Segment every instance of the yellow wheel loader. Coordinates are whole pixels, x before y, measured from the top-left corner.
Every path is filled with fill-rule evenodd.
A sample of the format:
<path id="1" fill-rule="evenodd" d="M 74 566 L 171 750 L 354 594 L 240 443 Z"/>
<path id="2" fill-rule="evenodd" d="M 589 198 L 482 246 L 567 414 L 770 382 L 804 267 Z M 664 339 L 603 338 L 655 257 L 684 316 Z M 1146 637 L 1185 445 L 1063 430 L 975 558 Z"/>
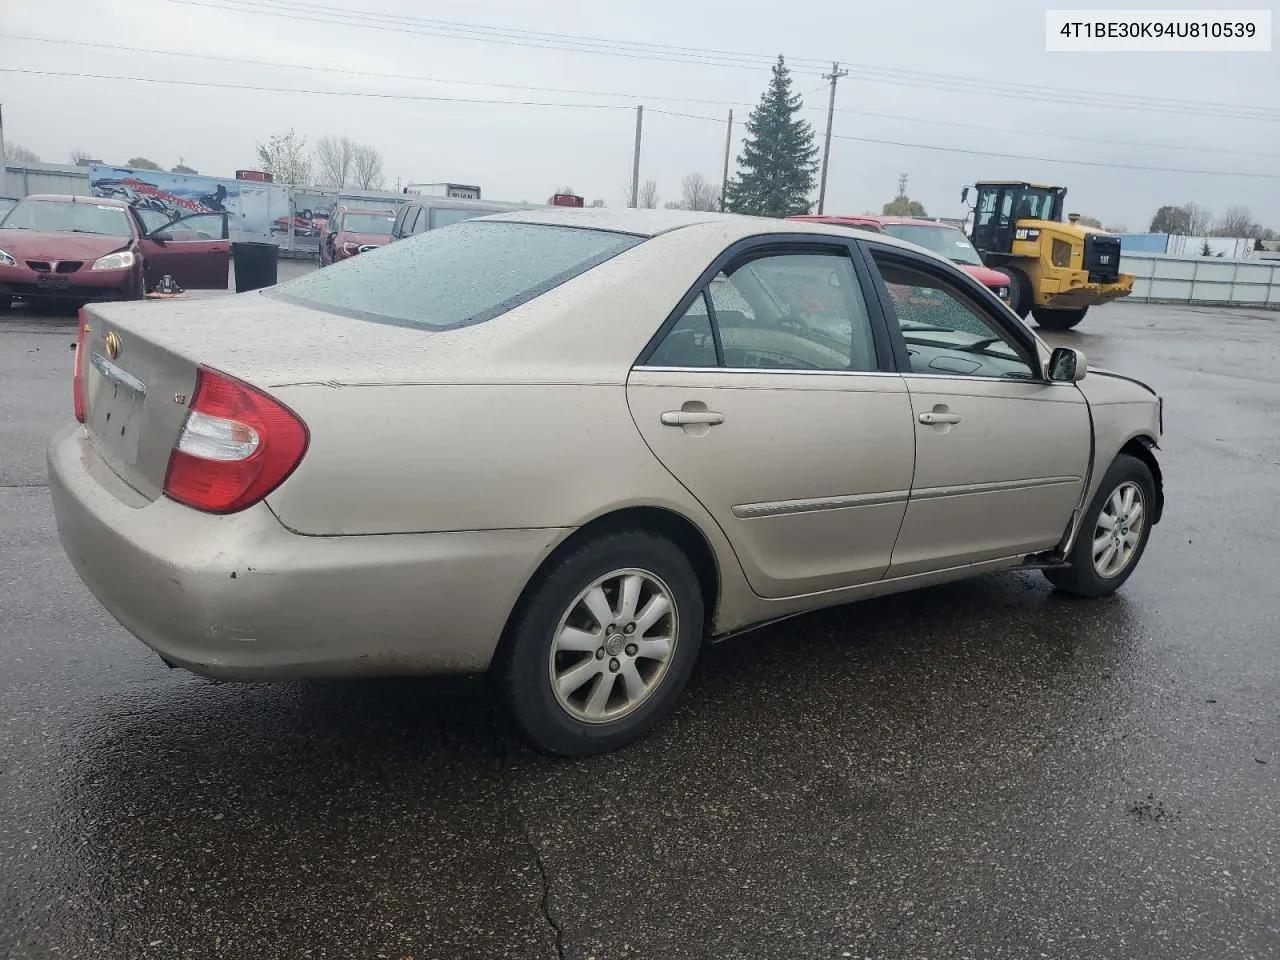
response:
<path id="1" fill-rule="evenodd" d="M 1030 313 L 1042 328 L 1057 330 L 1071 329 L 1083 319 L 1088 307 L 1131 294 L 1135 277 L 1119 272 L 1121 249 L 1120 238 L 1097 229 L 1079 226 L 1077 214 L 1071 214 L 1068 222 L 1061 222 L 1066 188 L 1012 181 L 977 182 L 970 237 L 985 264 L 1010 276 L 1009 304 L 1023 319 Z M 963 188 L 962 202 L 968 203 L 970 187 Z"/>

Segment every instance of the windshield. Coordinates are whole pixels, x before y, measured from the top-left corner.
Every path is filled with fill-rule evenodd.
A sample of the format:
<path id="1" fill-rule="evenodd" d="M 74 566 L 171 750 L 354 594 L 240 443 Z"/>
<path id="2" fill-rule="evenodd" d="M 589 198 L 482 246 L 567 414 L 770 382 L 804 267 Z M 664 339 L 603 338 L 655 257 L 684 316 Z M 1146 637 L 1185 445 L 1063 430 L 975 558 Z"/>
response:
<path id="1" fill-rule="evenodd" d="M 393 215 L 382 213 L 357 213 L 349 212 L 343 215 L 342 224 L 342 229 L 347 232 L 390 236 L 392 225 L 395 219 Z"/>
<path id="2" fill-rule="evenodd" d="M 946 226 L 931 226 L 888 223 L 883 226 L 884 232 L 899 239 L 916 244 L 956 263 L 972 265 L 981 265 L 982 261 L 962 231 Z"/>
<path id="3" fill-rule="evenodd" d="M 535 224 L 482 221 L 470 221 L 445 230 L 427 232 L 281 284 L 263 294 L 309 307 L 358 319 L 438 330 L 454 328 L 491 319 L 569 280 L 642 241 L 643 237 L 607 231 Z"/>
<path id="4" fill-rule="evenodd" d="M 1014 214 L 1015 220 L 1031 219 L 1036 220 L 1053 220 L 1054 192 L 1035 188 L 1026 188 L 1019 192 L 1017 204 Z"/>
<path id="5" fill-rule="evenodd" d="M 52 233 L 69 232 L 87 233 L 126 238 L 133 236 L 126 210 L 121 207 L 96 203 L 89 199 L 78 201 L 27 200 L 20 201 L 5 217 L 3 223 L 4 229 L 21 229 Z"/>

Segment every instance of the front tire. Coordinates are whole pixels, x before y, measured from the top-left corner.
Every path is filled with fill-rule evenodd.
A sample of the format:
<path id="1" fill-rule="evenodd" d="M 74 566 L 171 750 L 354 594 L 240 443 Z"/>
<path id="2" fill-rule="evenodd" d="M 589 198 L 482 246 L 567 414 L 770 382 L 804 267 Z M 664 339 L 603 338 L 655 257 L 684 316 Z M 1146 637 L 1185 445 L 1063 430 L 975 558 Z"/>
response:
<path id="1" fill-rule="evenodd" d="M 507 633 L 497 670 L 503 697 L 515 721 L 533 742 L 554 754 L 582 756 L 615 750 L 646 735 L 668 713 L 687 681 L 698 653 L 704 629 L 702 592 L 689 558 L 668 540 L 638 530 L 606 534 L 580 544 L 545 572 L 521 603 Z"/>
<path id="2" fill-rule="evenodd" d="M 1043 575 L 1060 590 L 1084 597 L 1095 598 L 1111 594 L 1126 581 L 1138 564 L 1148 542 L 1155 501 L 1155 484 L 1149 467 L 1140 460 L 1127 454 L 1120 454 L 1113 461 L 1085 515 L 1068 558 L 1069 567 L 1045 569 Z"/>
<path id="3" fill-rule="evenodd" d="M 1050 330 L 1065 330 L 1073 328 L 1083 320 L 1089 307 L 1084 307 L 1069 309 L 1052 309 L 1044 307 L 1033 307 L 1031 312 L 1039 327 Z"/>

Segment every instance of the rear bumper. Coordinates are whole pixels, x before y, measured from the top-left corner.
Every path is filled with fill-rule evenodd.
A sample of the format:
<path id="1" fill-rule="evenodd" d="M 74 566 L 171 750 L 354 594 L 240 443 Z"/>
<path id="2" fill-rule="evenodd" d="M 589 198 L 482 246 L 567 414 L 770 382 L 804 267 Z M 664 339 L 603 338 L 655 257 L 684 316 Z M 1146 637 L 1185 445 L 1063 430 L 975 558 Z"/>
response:
<path id="1" fill-rule="evenodd" d="M 304 537 L 286 530 L 264 503 L 227 517 L 200 513 L 162 497 L 150 503 L 122 483 L 97 455 L 83 428 L 77 425 L 58 434 L 48 451 L 50 485 L 59 535 L 71 563 L 95 596 L 120 623 L 171 663 L 202 675 L 229 680 L 283 679 L 482 671 L 488 666 L 509 613 L 529 577 L 564 531 L 549 529 L 342 537 Z"/>

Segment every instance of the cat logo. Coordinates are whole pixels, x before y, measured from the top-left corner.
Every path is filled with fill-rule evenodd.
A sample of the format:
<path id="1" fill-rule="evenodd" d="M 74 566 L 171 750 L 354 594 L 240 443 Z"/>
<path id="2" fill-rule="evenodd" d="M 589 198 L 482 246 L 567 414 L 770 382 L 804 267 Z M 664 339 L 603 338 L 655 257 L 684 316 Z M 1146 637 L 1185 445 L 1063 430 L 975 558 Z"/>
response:
<path id="1" fill-rule="evenodd" d="M 1020 241 L 1034 241 L 1038 239 L 1040 234 L 1040 230 L 1031 228 L 1017 228 L 1015 231 L 1015 240 Z"/>

